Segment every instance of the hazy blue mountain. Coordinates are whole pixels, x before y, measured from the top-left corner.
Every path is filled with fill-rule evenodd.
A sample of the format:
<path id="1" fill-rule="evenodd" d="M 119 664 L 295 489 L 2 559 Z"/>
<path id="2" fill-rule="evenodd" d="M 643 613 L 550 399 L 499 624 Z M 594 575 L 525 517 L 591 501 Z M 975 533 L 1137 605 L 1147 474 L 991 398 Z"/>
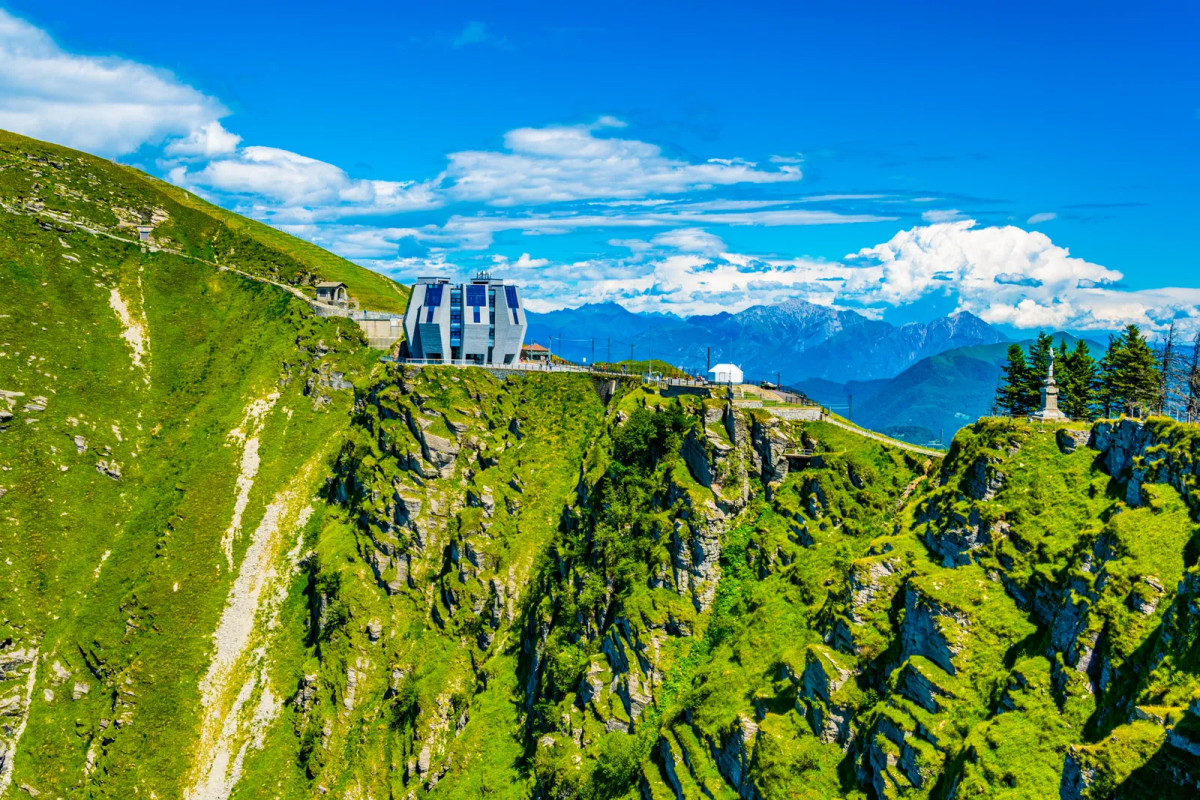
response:
<path id="1" fill-rule="evenodd" d="M 861 425 L 920 443 L 937 440 L 942 436 L 948 441 L 958 429 L 990 413 L 1009 343 L 1001 343 L 954 348 L 920 360 L 890 380 L 841 384 L 828 381 L 807 381 L 800 386 L 814 399 L 845 414 L 849 395 L 853 395 L 853 420 Z M 1069 334 L 1055 333 L 1054 342 L 1065 340 L 1072 348 L 1077 339 Z M 1089 339 L 1088 344 L 1096 358 L 1103 353 L 1104 345 Z M 1021 343 L 1027 347 L 1033 340 L 1026 340 Z"/>
<path id="2" fill-rule="evenodd" d="M 742 366 L 748 380 L 781 380 L 788 385 L 815 378 L 838 382 L 890 379 L 921 359 L 952 348 L 1002 342 L 1007 337 L 969 313 L 960 313 L 926 323 L 911 323 L 899 326 L 855 313 L 795 300 L 772 306 L 756 306 L 737 313 L 693 316 L 685 319 L 664 315 L 635 314 L 616 304 L 591 305 L 540 315 L 530 314 L 530 340 L 545 344 L 548 334 L 554 334 L 555 351 L 580 362 L 591 357 L 594 339 L 596 359 L 606 359 L 610 346 L 613 358 L 637 358 L 660 358 L 692 372 L 704 372 L 708 363 L 731 362 Z"/>
<path id="3" fill-rule="evenodd" d="M 528 328 L 525 341 L 549 346 L 552 338 L 554 353 L 566 352 L 568 359 L 579 361 L 592 358 L 592 339 L 596 340 L 596 358 L 601 361 L 607 358 L 607 350 L 610 343 L 614 348 L 612 355 L 615 359 L 628 357 L 628 340 L 654 326 L 662 326 L 682 322 L 679 317 L 667 314 L 633 313 L 615 302 L 580 305 L 580 307 L 538 314 L 527 312 Z M 644 352 L 637 355 L 644 357 Z"/>

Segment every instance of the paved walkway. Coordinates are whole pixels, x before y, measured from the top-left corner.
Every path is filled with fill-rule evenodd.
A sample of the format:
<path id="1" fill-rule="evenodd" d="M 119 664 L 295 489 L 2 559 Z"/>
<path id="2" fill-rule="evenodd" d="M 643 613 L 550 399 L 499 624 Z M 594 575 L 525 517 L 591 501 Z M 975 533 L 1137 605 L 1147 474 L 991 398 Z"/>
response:
<path id="1" fill-rule="evenodd" d="M 921 447 L 888 437 L 881 434 L 863 429 L 835 418 L 827 414 L 822 416 L 822 421 L 843 429 L 868 439 L 872 439 L 891 446 L 932 457 L 941 458 L 945 456 L 944 452 Z"/>

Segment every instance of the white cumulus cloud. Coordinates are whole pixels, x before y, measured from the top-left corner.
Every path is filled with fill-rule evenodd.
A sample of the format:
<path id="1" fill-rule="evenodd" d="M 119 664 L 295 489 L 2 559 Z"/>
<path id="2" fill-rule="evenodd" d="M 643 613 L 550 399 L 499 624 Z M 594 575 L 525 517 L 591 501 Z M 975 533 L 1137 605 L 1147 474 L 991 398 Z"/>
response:
<path id="1" fill-rule="evenodd" d="M 205 124 L 194 130 L 186 137 L 172 141 L 165 148 L 166 155 L 175 157 L 208 159 L 233 153 L 243 138 L 226 130 L 220 122 L 215 120 Z"/>
<path id="2" fill-rule="evenodd" d="M 867 303 L 897 306 L 937 293 L 957 296 L 960 309 L 971 311 L 990 323 L 1006 323 L 1022 329 L 1064 328 L 1109 330 L 1131 322 L 1154 328 L 1173 318 L 1198 316 L 1200 290 L 1174 288 L 1130 290 L 1119 287 L 1122 273 L 1070 255 L 1068 249 L 1054 244 L 1045 234 L 1012 226 L 980 227 L 972 220 L 919 227 L 897 233 L 890 241 L 848 256 L 849 262 L 864 265 L 857 275 L 845 283 L 841 297 Z"/>
<path id="3" fill-rule="evenodd" d="M 228 113 L 220 102 L 185 84 L 166 71 L 116 57 L 78 55 L 63 51 L 46 32 L 0 9 L 0 128 L 104 155 L 116 156 L 131 152 L 147 142 L 161 142 L 169 137 L 190 136 Z"/>
<path id="4" fill-rule="evenodd" d="M 442 202 L 430 185 L 413 182 L 355 179 L 335 165 L 282 149 L 260 146 L 247 146 L 229 155 L 209 161 L 203 168 L 193 172 L 184 165 L 171 170 L 170 179 L 181 186 L 220 194 L 238 196 L 256 204 L 255 209 L 261 216 L 280 223 L 318 221 L 353 214 L 393 213 L 437 207 Z"/>

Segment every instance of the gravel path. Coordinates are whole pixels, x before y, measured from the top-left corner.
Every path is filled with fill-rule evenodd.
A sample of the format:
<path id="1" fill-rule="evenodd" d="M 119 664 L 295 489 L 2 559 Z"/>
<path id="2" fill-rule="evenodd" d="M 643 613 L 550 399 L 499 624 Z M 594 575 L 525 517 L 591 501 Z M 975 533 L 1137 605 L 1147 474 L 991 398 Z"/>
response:
<path id="1" fill-rule="evenodd" d="M 944 452 L 921 447 L 901 441 L 870 431 L 862 429 L 827 415 L 823 415 L 822 421 L 836 426 L 863 437 L 875 440 L 885 444 L 909 451 L 933 457 L 941 458 L 945 456 Z"/>

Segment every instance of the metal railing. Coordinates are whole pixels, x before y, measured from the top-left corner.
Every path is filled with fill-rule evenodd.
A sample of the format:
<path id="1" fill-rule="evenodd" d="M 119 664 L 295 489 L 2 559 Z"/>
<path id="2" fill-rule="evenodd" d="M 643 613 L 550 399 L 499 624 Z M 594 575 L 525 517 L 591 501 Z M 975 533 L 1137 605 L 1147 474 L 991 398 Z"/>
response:
<path id="1" fill-rule="evenodd" d="M 715 383 L 702 377 L 670 377 L 560 362 L 540 361 L 522 361 L 505 364 L 485 363 L 469 359 L 457 359 L 449 360 L 404 358 L 385 356 L 380 359 L 387 362 L 419 367 L 432 366 L 475 367 L 496 370 L 528 372 L 558 372 L 583 373 L 609 377 L 624 377 L 639 378 L 645 383 L 662 387 L 682 387 L 708 389 L 733 388 L 727 383 Z M 780 396 L 776 403 L 807 407 L 821 407 L 801 391 L 785 386 L 770 390 Z"/>
<path id="2" fill-rule="evenodd" d="M 612 369 L 592 367 L 567 363 L 553 363 L 545 361 L 524 361 L 509 363 L 485 363 L 469 359 L 459 359 L 449 360 L 402 358 L 390 356 L 383 356 L 380 361 L 418 367 L 433 366 L 474 367 L 496 370 L 532 372 L 559 372 L 584 373 L 610 377 L 621 377 L 640 378 L 643 382 L 663 386 L 673 386 L 706 388 L 721 387 L 725 384 L 714 384 L 701 378 L 689 377 L 685 378 L 649 376 Z"/>

